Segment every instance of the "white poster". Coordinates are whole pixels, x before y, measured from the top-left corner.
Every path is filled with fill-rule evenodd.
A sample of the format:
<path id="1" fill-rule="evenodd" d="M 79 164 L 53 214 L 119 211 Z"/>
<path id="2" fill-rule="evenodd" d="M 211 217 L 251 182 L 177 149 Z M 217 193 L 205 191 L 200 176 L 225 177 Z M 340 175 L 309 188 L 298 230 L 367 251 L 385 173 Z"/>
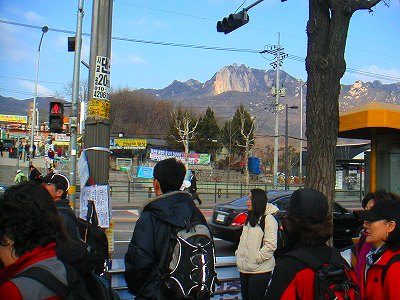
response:
<path id="1" fill-rule="evenodd" d="M 108 57 L 98 56 L 96 58 L 96 64 L 94 82 L 93 97 L 94 99 L 98 99 L 109 100 L 110 84 L 110 60 Z"/>
<path id="2" fill-rule="evenodd" d="M 110 214 L 109 201 L 109 185 L 97 185 L 93 186 L 86 186 L 81 189 L 80 196 L 80 212 L 79 217 L 86 220 L 87 212 L 87 208 L 88 200 L 94 200 L 97 215 L 100 227 L 105 228 L 109 227 Z"/>
<path id="3" fill-rule="evenodd" d="M 78 161 L 78 169 L 80 184 L 81 189 L 84 187 L 86 183 L 89 178 L 89 170 L 88 163 L 85 151 L 82 151 L 81 155 Z"/>

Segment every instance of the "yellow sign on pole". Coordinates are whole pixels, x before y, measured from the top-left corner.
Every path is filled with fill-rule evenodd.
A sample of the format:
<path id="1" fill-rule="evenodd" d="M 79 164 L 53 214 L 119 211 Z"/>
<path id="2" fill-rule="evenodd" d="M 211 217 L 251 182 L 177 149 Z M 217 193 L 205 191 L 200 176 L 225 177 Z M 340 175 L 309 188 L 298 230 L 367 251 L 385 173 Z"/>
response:
<path id="1" fill-rule="evenodd" d="M 93 100 L 89 100 L 88 103 L 88 117 L 100 117 L 105 119 L 109 119 L 110 109 L 110 105 L 109 101 L 97 99 Z"/>

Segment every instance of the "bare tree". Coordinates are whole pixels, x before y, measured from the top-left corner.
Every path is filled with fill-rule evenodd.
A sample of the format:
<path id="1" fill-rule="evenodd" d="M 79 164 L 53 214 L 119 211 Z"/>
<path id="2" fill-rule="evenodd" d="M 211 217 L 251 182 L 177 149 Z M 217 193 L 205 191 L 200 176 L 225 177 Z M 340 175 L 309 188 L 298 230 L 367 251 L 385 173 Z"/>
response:
<path id="1" fill-rule="evenodd" d="M 243 139 L 243 143 L 240 143 L 238 140 L 236 145 L 244 149 L 243 154 L 243 158 L 245 163 L 244 167 L 244 171 L 246 183 L 247 186 L 249 183 L 249 178 L 248 159 L 250 152 L 251 149 L 254 145 L 254 130 L 255 118 L 252 118 L 250 124 L 250 128 L 246 128 L 246 115 L 244 110 L 239 110 L 240 122 L 240 133 Z"/>
<path id="2" fill-rule="evenodd" d="M 190 112 L 186 110 L 181 114 L 179 110 L 177 111 L 172 111 L 171 116 L 174 121 L 174 126 L 177 131 L 178 136 L 175 138 L 178 143 L 183 143 L 186 160 L 186 166 L 187 172 L 189 169 L 189 145 L 191 140 L 195 137 L 195 133 L 197 125 L 198 125 L 198 121 L 195 121 Z"/>

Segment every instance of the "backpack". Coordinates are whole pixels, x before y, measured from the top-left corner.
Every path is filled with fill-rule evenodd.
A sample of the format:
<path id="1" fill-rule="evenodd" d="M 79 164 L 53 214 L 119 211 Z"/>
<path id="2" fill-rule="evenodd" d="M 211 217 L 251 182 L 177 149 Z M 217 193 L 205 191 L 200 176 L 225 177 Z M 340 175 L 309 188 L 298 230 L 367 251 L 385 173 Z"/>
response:
<path id="1" fill-rule="evenodd" d="M 386 274 L 389 268 L 392 264 L 396 262 L 400 262 L 400 254 L 397 254 L 393 256 L 383 268 L 381 275 L 381 281 L 382 285 L 383 285 Z"/>
<path id="2" fill-rule="evenodd" d="M 91 223 L 92 218 L 91 214 L 96 214 L 88 208 L 88 217 L 89 223 L 76 217 L 72 209 L 60 206 L 57 210 L 70 216 L 75 221 L 76 227 L 76 232 L 75 236 L 81 239 L 75 239 L 73 238 L 69 241 L 57 240 L 57 256 L 64 262 L 69 264 L 82 273 L 94 271 L 97 274 L 102 274 L 105 270 L 105 265 L 107 262 L 109 257 L 108 246 L 108 241 L 105 233 L 101 228 L 97 227 L 97 218 Z M 75 254 L 71 257 L 70 252 Z"/>
<path id="3" fill-rule="evenodd" d="M 213 239 L 209 229 L 206 225 L 200 224 L 196 224 L 196 222 L 188 222 L 185 228 L 172 228 L 172 232 L 163 250 L 159 265 L 159 269 L 161 274 L 162 285 L 161 292 L 162 294 L 161 299 L 165 296 L 169 299 L 209 299 L 215 288 L 217 281 L 217 276 L 215 268 L 215 249 Z"/>
<path id="4" fill-rule="evenodd" d="M 324 264 L 306 250 L 298 249 L 293 250 L 285 254 L 284 256 L 288 256 L 297 259 L 309 267 L 315 272 L 314 281 L 314 299 L 317 300 L 327 299 L 331 300 L 336 299 L 340 300 L 344 299 L 348 300 L 353 299 L 358 299 L 359 291 L 358 287 L 356 283 L 356 278 L 354 273 L 347 264 L 343 263 L 343 259 L 339 251 L 335 248 L 331 248 L 331 252 L 329 264 Z"/>
<path id="5" fill-rule="evenodd" d="M 277 238 L 277 244 L 276 253 L 278 253 L 280 249 L 286 245 L 286 238 L 284 234 L 284 231 L 281 219 L 276 216 L 275 214 L 271 214 L 275 219 L 276 220 L 278 225 Z M 261 228 L 264 233 L 265 225 L 265 217 L 268 215 L 264 215 L 260 220 L 259 225 Z M 264 246 L 263 245 L 264 236 L 263 236 L 260 247 Z M 275 253 L 274 251 L 274 256 L 276 256 Z"/>
<path id="6" fill-rule="evenodd" d="M 78 229 L 82 238 L 84 242 L 88 244 L 91 253 L 95 264 L 94 271 L 96 274 L 100 274 L 104 272 L 106 266 L 105 266 L 109 259 L 108 239 L 103 229 L 98 226 L 98 221 L 95 206 L 93 201 L 88 201 L 88 208 L 87 213 L 86 220 L 78 218 Z"/>
<path id="7" fill-rule="evenodd" d="M 22 272 L 17 274 L 16 278 L 21 277 L 29 278 L 35 280 L 43 285 L 52 291 L 63 299 L 68 300 L 96 300 L 96 298 L 92 298 L 89 294 L 82 278 L 78 272 L 73 268 L 65 264 L 64 264 L 66 272 L 68 285 L 67 286 L 62 283 L 58 278 L 45 268 L 37 266 L 35 267 L 31 267 Z"/>

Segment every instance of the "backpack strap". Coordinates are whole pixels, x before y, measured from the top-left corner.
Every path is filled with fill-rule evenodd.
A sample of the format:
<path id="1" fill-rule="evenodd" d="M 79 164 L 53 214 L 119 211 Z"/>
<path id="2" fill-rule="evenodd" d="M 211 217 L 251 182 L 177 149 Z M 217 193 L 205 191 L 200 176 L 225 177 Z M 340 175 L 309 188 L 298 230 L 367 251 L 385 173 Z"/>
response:
<path id="1" fill-rule="evenodd" d="M 41 267 L 32 267 L 20 273 L 15 277 L 23 277 L 32 279 L 40 283 L 64 299 L 67 299 L 67 295 L 69 294 L 69 290 L 67 286 L 62 283 L 59 279 L 46 269 Z"/>
<path id="2" fill-rule="evenodd" d="M 382 286 L 387 272 L 390 267 L 393 263 L 398 262 L 400 261 L 400 254 L 397 254 L 393 256 L 383 268 L 381 275 L 381 278 Z"/>
<path id="3" fill-rule="evenodd" d="M 305 250 L 301 249 L 295 249 L 291 251 L 290 251 L 282 256 L 286 256 L 294 258 L 300 261 L 306 265 L 306 266 L 311 268 L 314 272 L 315 271 L 320 267 L 324 264 L 321 262 L 316 258 L 309 252 Z"/>

